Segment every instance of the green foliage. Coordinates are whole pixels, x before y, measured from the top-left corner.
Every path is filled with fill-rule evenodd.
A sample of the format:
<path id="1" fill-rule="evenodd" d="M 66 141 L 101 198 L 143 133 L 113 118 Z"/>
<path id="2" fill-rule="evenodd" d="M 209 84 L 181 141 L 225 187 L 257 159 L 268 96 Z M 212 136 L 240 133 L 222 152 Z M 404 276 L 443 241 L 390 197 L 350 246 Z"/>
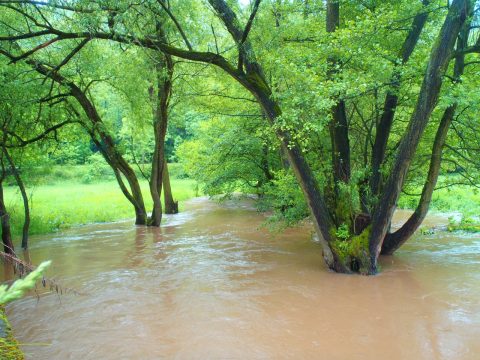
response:
<path id="1" fill-rule="evenodd" d="M 82 182 L 86 184 L 102 181 L 110 181 L 116 179 L 112 169 L 106 162 L 102 155 L 99 153 L 95 153 L 88 157 L 87 163 L 88 165 L 87 169 L 88 169 L 87 173 L 82 176 Z"/>
<path id="2" fill-rule="evenodd" d="M 335 233 L 336 238 L 345 241 L 349 239 L 351 235 L 350 234 L 349 226 L 346 224 L 341 224 L 337 229 Z"/>
<path id="3" fill-rule="evenodd" d="M 458 212 L 462 214 L 466 217 L 475 217 L 480 215 L 480 193 L 476 190 L 478 189 L 467 186 L 462 186 L 454 185 L 450 187 L 439 189 L 434 192 L 430 206 L 430 210 L 436 212 Z M 400 198 L 398 204 L 399 208 L 408 209 L 413 209 L 417 208 L 419 196 L 403 194 Z M 439 185 L 458 182 L 459 178 L 455 175 L 446 175 L 439 178 Z M 408 187 L 408 194 L 421 194 L 421 185 Z"/>
<path id="4" fill-rule="evenodd" d="M 480 220 L 477 215 L 475 218 L 466 216 L 462 216 L 462 218 L 458 221 L 457 221 L 453 218 L 449 218 L 449 224 L 447 228 L 447 230 L 451 232 L 458 231 L 463 231 L 467 232 L 476 233 L 480 232 Z"/>
<path id="5" fill-rule="evenodd" d="M 6 285 L 0 285 L 0 305 L 4 305 L 15 300 L 19 299 L 28 291 L 34 288 L 36 284 L 42 277 L 44 272 L 50 265 L 52 261 L 45 261 L 40 264 L 35 270 L 31 272 L 24 278 L 18 279 L 10 286 Z"/>
<path id="6" fill-rule="evenodd" d="M 226 122 L 218 116 L 207 120 L 201 120 L 196 123 L 194 133 L 191 139 L 184 141 L 178 148 L 176 154 L 183 165 L 186 174 L 200 183 L 204 192 L 209 195 L 224 194 L 231 194 L 237 191 L 248 193 L 263 193 L 263 187 L 269 180 L 272 165 L 277 161 L 276 156 L 256 134 L 257 126 L 261 126 L 258 120 L 239 118 Z"/>
<path id="7" fill-rule="evenodd" d="M 273 214 L 269 219 L 269 224 L 275 226 L 292 226 L 304 219 L 310 214 L 302 192 L 295 177 L 291 171 L 281 170 L 275 173 L 275 179 L 269 185 L 265 187 L 265 196 L 260 201 L 261 208 L 266 209 L 273 209 Z"/>

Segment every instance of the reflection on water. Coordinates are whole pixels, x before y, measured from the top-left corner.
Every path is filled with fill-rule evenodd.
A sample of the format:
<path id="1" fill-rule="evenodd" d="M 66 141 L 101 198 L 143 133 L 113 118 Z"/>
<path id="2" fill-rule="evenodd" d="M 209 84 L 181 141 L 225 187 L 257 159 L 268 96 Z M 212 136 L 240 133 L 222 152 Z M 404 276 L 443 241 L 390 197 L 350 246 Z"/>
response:
<path id="1" fill-rule="evenodd" d="M 132 226 L 130 221 L 81 227 L 58 234 L 32 239 L 31 258 L 35 264 L 46 258 L 54 261 L 50 271 L 60 283 L 79 290 L 83 295 L 44 294 L 39 301 L 33 295 L 9 306 L 8 314 L 28 359 L 150 359 L 167 358 L 190 359 L 322 358 L 337 359 L 476 359 L 480 351 L 480 238 L 476 236 L 453 237 L 449 234 L 438 233 L 413 240 L 395 256 L 382 259 L 382 274 L 376 277 L 346 276 L 328 272 L 324 267 L 319 246 L 311 241 L 309 227 L 286 230 L 280 234 L 271 234 L 260 227 L 264 219 L 248 202 L 233 202 L 220 205 L 205 199 L 194 199 L 187 204 L 187 212 L 167 217 L 167 224 L 159 229 Z"/>

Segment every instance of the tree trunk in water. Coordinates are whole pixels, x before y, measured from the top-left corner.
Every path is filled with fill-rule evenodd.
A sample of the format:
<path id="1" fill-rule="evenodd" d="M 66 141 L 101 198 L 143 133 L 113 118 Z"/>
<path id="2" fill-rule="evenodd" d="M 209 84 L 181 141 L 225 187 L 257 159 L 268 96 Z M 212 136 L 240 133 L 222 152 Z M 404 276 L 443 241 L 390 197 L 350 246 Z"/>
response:
<path id="1" fill-rule="evenodd" d="M 402 227 L 393 233 L 387 234 L 383 243 L 381 253 L 385 255 L 391 255 L 412 236 L 419 227 L 427 214 L 434 190 L 437 182 L 441 164 L 442 154 L 442 149 L 445 143 L 446 137 L 456 109 L 456 104 L 447 108 L 445 111 L 438 129 L 436 135 L 433 147 L 427 179 L 423 187 L 422 194 L 417 207 L 413 213 Z"/>
<path id="2" fill-rule="evenodd" d="M 287 157 L 293 171 L 305 197 L 319 241 L 323 250 L 323 256 L 328 267 L 334 271 L 346 273 L 352 272 L 349 266 L 345 265 L 340 258 L 332 249 L 330 243 L 334 241 L 330 231 L 335 229 L 332 217 L 328 210 L 323 196 L 319 189 L 316 179 L 302 152 L 301 148 L 288 131 L 275 126 L 275 132 Z M 281 108 L 273 97 L 271 89 L 265 79 L 262 67 L 257 63 L 254 51 L 250 42 L 244 38 L 244 33 L 235 14 L 224 0 L 208 0 L 211 5 L 225 25 L 238 46 L 240 60 L 238 70 L 231 67 L 223 68 L 230 74 L 247 90 L 253 95 L 261 106 L 270 124 L 275 125 L 277 119 L 281 114 Z M 242 71 L 244 66 L 246 72 Z"/>
<path id="3" fill-rule="evenodd" d="M 376 264 L 395 209 L 397 201 L 412 159 L 417 149 L 419 142 L 438 99 L 442 83 L 442 78 L 447 68 L 453 52 L 456 39 L 467 17 L 470 13 L 470 0 L 454 0 L 448 12 L 447 16 L 431 53 L 416 107 L 404 136 L 399 146 L 393 166 L 378 205 L 373 214 L 372 221 L 372 230 L 369 242 L 371 261 L 370 273 L 377 273 Z"/>
<path id="4" fill-rule="evenodd" d="M 172 88 L 173 70 L 174 64 L 170 55 L 160 54 L 156 59 L 155 69 L 156 71 L 156 84 L 157 92 L 155 100 L 154 113 L 154 121 L 153 121 L 155 141 L 155 150 L 152 161 L 152 168 L 150 180 L 150 191 L 153 202 L 153 208 L 151 217 L 149 221 L 149 226 L 160 226 L 162 217 L 162 209 L 161 198 L 162 186 L 164 182 L 163 177 L 166 162 L 165 157 L 165 140 L 168 124 L 168 109 Z M 157 29 L 160 38 L 164 39 L 166 37 L 158 25 Z M 168 189 L 170 197 L 171 197 L 171 188 Z M 153 89 L 151 95 L 153 100 Z M 173 210 L 170 206 L 169 210 Z"/>
<path id="5" fill-rule="evenodd" d="M 7 211 L 4 200 L 3 182 L 4 176 L 4 171 L 2 177 L 0 181 L 0 214 L 1 222 L 2 236 L 2 240 L 4 248 L 4 252 L 8 254 L 15 255 L 14 246 L 12 240 L 10 225 L 10 217 Z"/>
<path id="6" fill-rule="evenodd" d="M 150 191 L 153 202 L 153 207 L 151 216 L 148 223 L 149 226 L 154 226 L 159 227 L 161 223 L 162 215 L 162 206 L 160 197 L 162 189 L 162 175 L 164 163 L 164 158 L 160 159 L 159 145 L 157 140 L 157 136 L 155 136 L 155 151 L 153 156 L 152 163 L 151 175 L 149 183 Z"/>
<path id="7" fill-rule="evenodd" d="M 299 146 L 292 138 L 288 131 L 277 128 L 276 134 L 281 143 L 282 149 L 287 158 L 305 197 L 319 241 L 322 247 L 324 260 L 329 268 L 337 272 L 346 273 L 352 272 L 350 268 L 343 263 L 338 255 L 332 249 L 329 243 L 333 241 L 330 231 L 334 228 L 332 216 L 329 212 L 323 197 L 319 189 L 317 181 Z M 256 98 L 264 111 L 269 122 L 273 125 L 281 114 L 281 110 L 277 103 L 272 99 L 271 93 L 263 80 L 264 86 L 258 86 L 258 82 L 253 82 L 249 84 L 247 88 Z M 257 74 L 257 79 L 262 79 L 259 74 Z"/>
<path id="8" fill-rule="evenodd" d="M 6 148 L 4 148 L 4 153 L 9 163 L 20 191 L 22 197 L 24 209 L 24 223 L 22 231 L 22 241 L 21 245 L 23 249 L 28 249 L 28 240 L 30 221 L 30 211 L 28 198 L 24 184 L 18 171 L 13 160 L 8 152 Z"/>
<path id="9" fill-rule="evenodd" d="M 165 213 L 168 214 L 176 214 L 179 212 L 178 207 L 178 201 L 174 201 L 172 193 L 169 174 L 168 169 L 168 165 L 166 161 L 164 163 L 162 178 L 163 182 L 164 203 L 165 205 Z"/>

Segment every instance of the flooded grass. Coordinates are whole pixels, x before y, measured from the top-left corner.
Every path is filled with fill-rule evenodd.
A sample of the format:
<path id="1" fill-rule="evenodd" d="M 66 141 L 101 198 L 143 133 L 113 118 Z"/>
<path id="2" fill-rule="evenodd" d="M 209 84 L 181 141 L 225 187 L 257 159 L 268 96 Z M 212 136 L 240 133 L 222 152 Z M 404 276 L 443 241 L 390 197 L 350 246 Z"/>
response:
<path id="1" fill-rule="evenodd" d="M 78 225 L 100 222 L 109 222 L 134 217 L 133 207 L 125 198 L 115 181 L 103 182 L 88 184 L 73 182 L 48 185 L 41 185 L 27 189 L 31 202 L 31 234 L 44 234 Z M 20 196 L 16 187 L 7 187 L 5 190 L 6 204 L 10 214 L 13 234 L 17 236 L 21 234 L 23 223 L 23 209 Z M 187 179 L 171 179 L 172 190 L 175 199 L 182 201 L 196 196 L 195 181 Z M 143 180 L 141 184 L 147 209 L 151 209 L 152 203 L 147 182 Z"/>

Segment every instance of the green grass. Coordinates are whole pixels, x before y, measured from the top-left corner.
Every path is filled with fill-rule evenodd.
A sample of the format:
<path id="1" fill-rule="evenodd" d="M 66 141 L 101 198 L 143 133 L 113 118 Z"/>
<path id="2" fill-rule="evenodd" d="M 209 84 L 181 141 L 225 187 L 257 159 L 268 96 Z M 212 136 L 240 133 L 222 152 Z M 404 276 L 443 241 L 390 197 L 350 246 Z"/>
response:
<path id="1" fill-rule="evenodd" d="M 462 186 L 455 186 L 453 187 L 436 190 L 433 195 L 429 211 L 440 213 L 448 213 L 455 212 L 461 214 L 461 219 L 457 220 L 452 218 L 448 227 L 448 231 L 480 232 L 480 194 L 477 188 Z M 415 209 L 418 203 L 419 196 L 401 195 L 399 202 L 399 207 L 405 209 Z M 420 194 L 421 187 L 413 191 Z"/>
<path id="2" fill-rule="evenodd" d="M 456 187 L 440 189 L 434 192 L 430 206 L 430 210 L 436 212 L 459 212 L 466 217 L 476 217 L 480 215 L 480 194 L 477 189 L 466 187 L 456 186 Z M 418 203 L 419 197 L 415 196 L 402 195 L 398 203 L 400 208 L 409 209 L 415 209 Z M 416 193 L 420 193 L 422 188 L 418 188 Z"/>
<path id="3" fill-rule="evenodd" d="M 88 184 L 84 184 L 70 180 L 69 182 L 60 183 L 49 185 L 39 185 L 27 188 L 28 193 L 31 198 L 31 228 L 30 234 L 44 234 L 67 228 L 72 226 L 97 222 L 106 222 L 135 217 L 133 207 L 125 198 L 115 181 L 111 181 Z M 23 224 L 23 209 L 20 195 L 16 187 L 5 187 L 5 200 L 11 219 L 12 233 L 16 236 L 20 235 Z M 195 181 L 188 179 L 172 179 L 171 183 L 173 195 L 176 200 L 182 201 L 196 196 Z M 151 200 L 147 182 L 143 181 L 141 185 L 147 209 L 151 209 Z"/>

